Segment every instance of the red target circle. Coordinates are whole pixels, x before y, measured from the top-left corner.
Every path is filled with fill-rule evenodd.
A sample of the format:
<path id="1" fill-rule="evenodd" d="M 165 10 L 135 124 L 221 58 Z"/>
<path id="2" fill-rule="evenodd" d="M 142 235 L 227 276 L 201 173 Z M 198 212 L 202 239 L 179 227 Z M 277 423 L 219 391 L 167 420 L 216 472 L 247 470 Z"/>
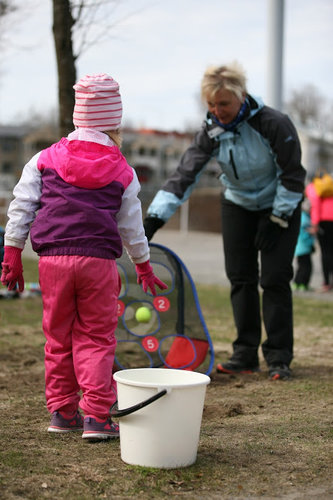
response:
<path id="1" fill-rule="evenodd" d="M 118 316 L 122 316 L 124 312 L 125 308 L 125 305 L 123 301 L 119 300 L 118 299 L 117 306 L 117 314 Z"/>
<path id="2" fill-rule="evenodd" d="M 170 306 L 170 302 L 168 298 L 164 296 L 158 296 L 153 299 L 153 304 L 156 310 L 157 310 L 160 312 L 165 312 L 169 310 Z"/>
<path id="3" fill-rule="evenodd" d="M 156 338 L 151 336 L 148 336 L 142 339 L 142 345 L 146 351 L 152 352 L 156 351 L 159 347 L 159 343 L 157 339 Z"/>

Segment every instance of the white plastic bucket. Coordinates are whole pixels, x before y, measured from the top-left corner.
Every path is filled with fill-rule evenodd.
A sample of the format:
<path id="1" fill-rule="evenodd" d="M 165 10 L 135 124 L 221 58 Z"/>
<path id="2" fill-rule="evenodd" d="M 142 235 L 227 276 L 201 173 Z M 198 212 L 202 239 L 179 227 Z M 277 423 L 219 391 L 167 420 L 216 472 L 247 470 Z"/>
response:
<path id="1" fill-rule="evenodd" d="M 118 389 L 118 407 L 120 411 L 126 408 L 139 403 L 166 389 L 166 394 L 150 404 L 128 415 L 121 417 L 119 421 L 121 457 L 125 463 L 136 465 L 161 468 L 172 468 L 185 467 L 193 464 L 196 460 L 206 388 L 210 381 L 208 376 L 200 373 L 181 370 L 158 368 L 141 368 L 119 371 L 114 374 Z"/>

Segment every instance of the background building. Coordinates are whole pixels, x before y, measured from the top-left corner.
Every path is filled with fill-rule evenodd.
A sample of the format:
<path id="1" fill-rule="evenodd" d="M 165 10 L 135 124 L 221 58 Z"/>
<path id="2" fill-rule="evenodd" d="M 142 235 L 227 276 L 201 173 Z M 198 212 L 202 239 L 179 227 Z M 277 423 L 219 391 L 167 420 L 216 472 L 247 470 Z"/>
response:
<path id="1" fill-rule="evenodd" d="M 194 135 L 190 133 L 166 132 L 157 130 L 124 128 L 122 150 L 129 164 L 135 168 L 141 184 L 140 198 L 142 203 L 144 214 L 150 202 L 169 174 L 177 167 L 180 157 L 190 144 Z M 35 154 L 58 140 L 57 129 L 49 124 L 39 128 L 32 129 L 27 127 L 0 126 L 0 225 L 5 225 L 7 208 L 12 196 L 13 188 L 20 177 L 23 166 Z M 221 185 L 218 179 L 221 171 L 216 161 L 211 161 L 204 170 L 197 186 L 190 198 L 167 223 L 166 227 L 174 229 L 220 232 L 221 228 L 220 211 L 220 205 Z M 303 163 L 308 172 L 308 180 L 319 170 L 324 169 L 333 172 L 333 139 L 329 140 L 314 133 L 300 131 L 303 154 Z"/>

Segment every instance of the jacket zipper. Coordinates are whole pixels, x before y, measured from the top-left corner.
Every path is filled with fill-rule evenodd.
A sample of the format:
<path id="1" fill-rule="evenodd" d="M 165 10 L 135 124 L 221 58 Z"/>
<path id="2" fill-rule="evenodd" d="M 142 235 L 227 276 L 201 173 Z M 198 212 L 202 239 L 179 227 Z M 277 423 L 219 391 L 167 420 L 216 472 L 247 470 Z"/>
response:
<path id="1" fill-rule="evenodd" d="M 238 180 L 239 178 L 236 167 L 233 156 L 233 153 L 231 149 L 229 151 L 230 160 L 233 170 L 234 174 L 236 179 Z"/>

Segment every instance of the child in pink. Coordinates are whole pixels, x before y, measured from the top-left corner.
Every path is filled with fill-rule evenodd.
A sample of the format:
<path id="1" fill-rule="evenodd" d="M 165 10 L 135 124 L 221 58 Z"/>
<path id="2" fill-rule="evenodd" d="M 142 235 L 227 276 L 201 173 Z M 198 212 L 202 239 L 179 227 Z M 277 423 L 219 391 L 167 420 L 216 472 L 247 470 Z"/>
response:
<path id="1" fill-rule="evenodd" d="M 306 194 L 310 202 L 311 208 L 311 215 L 312 231 L 317 237 L 320 245 L 323 279 L 323 284 L 321 290 L 322 293 L 333 291 L 333 196 L 325 197 L 320 197 L 317 193 L 313 182 L 306 187 Z"/>
<path id="2" fill-rule="evenodd" d="M 122 105 L 118 82 L 106 74 L 85 76 L 75 86 L 75 105 L 73 119 L 76 130 L 50 147 L 36 154 L 25 166 L 20 180 L 14 189 L 14 199 L 10 205 L 5 235 L 5 247 L 1 280 L 10 289 L 17 287 L 23 292 L 24 284 L 21 253 L 29 233 L 34 251 L 39 255 L 39 276 L 43 302 L 43 328 L 46 339 L 45 350 L 45 375 L 47 408 L 52 415 L 49 432 L 66 432 L 83 429 L 83 438 L 98 440 L 119 437 L 118 425 L 110 420 L 109 413 L 117 398 L 112 372 L 116 345 L 115 331 L 117 324 L 117 301 L 120 289 L 120 278 L 117 270 L 116 259 L 121 256 L 124 246 L 136 268 L 139 283 L 156 295 L 155 285 L 162 289 L 167 287 L 154 274 L 149 262 L 149 248 L 142 222 L 141 203 L 137 197 L 140 187 L 135 171 L 130 167 L 121 153 L 119 129 L 122 115 Z M 78 410 L 79 405 L 85 415 L 84 420 Z"/>

